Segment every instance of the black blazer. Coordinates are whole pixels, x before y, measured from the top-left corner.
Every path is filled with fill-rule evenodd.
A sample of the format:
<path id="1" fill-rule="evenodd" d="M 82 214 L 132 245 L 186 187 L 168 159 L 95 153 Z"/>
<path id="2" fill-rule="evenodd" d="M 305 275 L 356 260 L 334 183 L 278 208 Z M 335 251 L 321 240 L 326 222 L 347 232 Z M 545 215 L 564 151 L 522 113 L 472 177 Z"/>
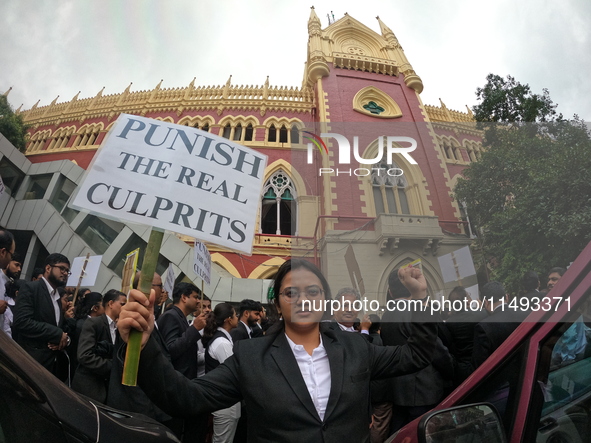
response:
<path id="1" fill-rule="evenodd" d="M 477 324 L 488 316 L 487 311 L 468 311 L 464 312 L 455 312 L 450 315 L 445 324 L 451 338 L 450 339 L 453 345 L 450 350 L 455 359 L 456 367 L 454 381 L 454 385 L 457 386 L 462 382 L 473 372 L 474 368 L 472 362 L 474 339 L 474 330 Z"/>
<path id="2" fill-rule="evenodd" d="M 530 312 L 516 311 L 505 306 L 505 310 L 497 309 L 489 316 L 475 326 L 474 331 L 473 355 L 472 362 L 475 369 L 479 366 L 505 341 L 527 316 Z"/>
<path id="3" fill-rule="evenodd" d="M 112 346 L 110 346 L 111 352 L 111 354 L 97 353 L 97 344 L 101 342 L 103 345 L 112 345 L 112 341 L 107 316 L 104 314 L 98 317 L 89 318 L 84 322 L 79 339 L 77 354 L 79 364 L 73 380 L 72 387 L 76 391 L 94 399 L 102 403 L 106 403 L 108 385 L 112 366 Z M 108 348 L 109 346 L 102 346 L 101 348 Z"/>
<path id="4" fill-rule="evenodd" d="M 445 396 L 446 390 L 453 376 L 453 360 L 448 350 L 443 344 L 439 337 L 435 337 L 433 354 L 431 356 L 432 363 L 415 373 L 392 378 L 385 387 L 382 399 L 374 398 L 374 401 L 390 401 L 397 406 L 428 406 L 436 404 Z M 381 325 L 381 337 L 384 345 L 388 346 L 403 345 L 407 342 L 412 332 L 413 313 L 409 311 L 389 311 L 383 314 Z M 439 322 L 435 323 L 439 327 Z"/>
<path id="5" fill-rule="evenodd" d="M 357 334 L 329 330 L 321 326 L 323 344 L 327 353 L 331 370 L 331 389 L 324 420 L 319 418 L 285 334 L 281 332 L 253 340 L 243 340 L 235 344 L 234 354 L 213 371 L 200 378 L 190 381 L 176 372 L 163 356 L 154 338 L 150 338 L 141 355 L 138 379 L 139 384 L 152 400 L 171 415 L 189 416 L 225 408 L 243 400 L 248 411 L 248 442 L 369 442 L 370 407 L 369 402 L 370 380 L 414 372 L 427 365 L 433 352 L 436 328 L 426 313 L 416 313 L 412 327 L 412 336 L 404 347 L 380 347 L 372 345 Z"/>
<path id="6" fill-rule="evenodd" d="M 197 357 L 198 347 L 197 342 L 201 339 L 201 335 L 195 327 L 189 325 L 187 320 L 180 308 L 174 306 L 162 314 L 158 320 L 158 327 L 170 354 L 171 361 L 175 369 L 190 379 L 197 377 L 197 367 L 198 361 Z"/>
<path id="7" fill-rule="evenodd" d="M 59 351 L 53 351 L 48 348 L 48 343 L 59 344 L 64 331 L 63 327 L 64 321 L 60 304 L 59 322 L 56 322 L 54 306 L 56 302 L 51 299 L 48 289 L 44 280 L 41 279 L 33 282 L 26 282 L 20 289 L 16 302 L 14 313 L 14 321 L 12 326 L 18 344 L 43 366 L 56 375 L 56 360 L 59 355 L 64 355 Z"/>
<path id="8" fill-rule="evenodd" d="M 246 327 L 243 322 L 239 321 L 237 327 L 233 329 L 229 332 L 233 340 L 233 344 L 241 340 L 250 339 L 249 333 Z"/>

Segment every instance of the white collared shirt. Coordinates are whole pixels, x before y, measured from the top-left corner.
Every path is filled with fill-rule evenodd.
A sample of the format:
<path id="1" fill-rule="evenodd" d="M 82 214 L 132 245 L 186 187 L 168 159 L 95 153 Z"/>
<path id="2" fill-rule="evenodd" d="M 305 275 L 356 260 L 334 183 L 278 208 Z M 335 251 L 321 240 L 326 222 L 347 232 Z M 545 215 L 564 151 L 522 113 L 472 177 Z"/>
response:
<path id="1" fill-rule="evenodd" d="M 57 302 L 61 298 L 57 290 L 57 288 L 54 289 L 45 278 L 46 277 L 42 277 L 42 279 L 45 283 L 49 292 L 51 298 L 53 302 L 53 304 L 55 315 L 56 321 L 56 325 L 59 326 L 60 322 L 61 306 L 59 306 Z"/>
<path id="2" fill-rule="evenodd" d="M 113 345 L 114 343 L 115 345 L 116 335 L 116 322 L 107 315 L 105 314 L 106 318 L 107 317 L 109 328 L 110 333 Z"/>
<path id="3" fill-rule="evenodd" d="M 331 372 L 330 365 L 327 353 L 323 345 L 322 336 L 320 336 L 320 343 L 318 347 L 314 349 L 311 356 L 305 349 L 304 346 L 295 344 L 286 334 L 287 340 L 298 364 L 301 373 L 309 393 L 320 418 L 323 422 L 331 390 Z"/>
<path id="4" fill-rule="evenodd" d="M 6 287 L 4 286 L 8 283 L 9 279 L 7 275 L 1 270 L 0 271 L 0 300 L 5 300 L 7 299 L 5 295 Z M 5 314 L 0 314 L 0 329 L 4 329 L 5 318 Z"/>
<path id="5" fill-rule="evenodd" d="M 217 330 L 223 332 L 227 339 L 227 340 L 222 339 L 218 337 L 209 345 L 208 350 L 210 356 L 216 360 L 221 364 L 228 358 L 233 355 L 233 341 L 229 333 L 224 329 L 218 326 Z"/>
<path id="6" fill-rule="evenodd" d="M 242 321 L 241 322 L 245 327 L 248 333 L 250 339 L 251 337 L 252 339 L 252 330 L 247 324 Z"/>
<path id="7" fill-rule="evenodd" d="M 347 327 L 342 324 L 337 322 L 337 323 L 342 331 L 349 332 L 357 332 L 353 326 L 349 327 Z"/>

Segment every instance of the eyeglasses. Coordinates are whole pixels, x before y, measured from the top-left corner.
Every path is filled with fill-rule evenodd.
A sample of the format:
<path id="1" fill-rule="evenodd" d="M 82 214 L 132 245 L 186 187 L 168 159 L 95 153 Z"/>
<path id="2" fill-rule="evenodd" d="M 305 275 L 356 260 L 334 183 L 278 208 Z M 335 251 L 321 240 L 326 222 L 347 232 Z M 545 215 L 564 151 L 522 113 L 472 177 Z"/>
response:
<path id="1" fill-rule="evenodd" d="M 162 288 L 163 286 L 163 284 L 152 284 L 152 287 L 158 287 Z"/>
<path id="2" fill-rule="evenodd" d="M 324 292 L 320 287 L 316 286 L 310 286 L 305 289 L 301 290 L 295 287 L 289 287 L 280 292 L 280 295 L 283 295 L 285 299 L 288 303 L 294 303 L 298 301 L 301 293 L 305 293 L 308 300 L 312 300 L 316 299 L 322 296 Z"/>
<path id="3" fill-rule="evenodd" d="M 54 265 L 50 266 L 53 268 L 57 268 L 63 273 L 68 275 L 68 276 L 72 275 L 69 268 L 62 266 Z"/>
<path id="4" fill-rule="evenodd" d="M 12 260 L 14 253 L 9 251 L 8 249 L 4 248 L 3 248 L 6 252 L 6 253 L 10 254 L 10 258 L 11 260 L 9 261 L 13 261 Z"/>

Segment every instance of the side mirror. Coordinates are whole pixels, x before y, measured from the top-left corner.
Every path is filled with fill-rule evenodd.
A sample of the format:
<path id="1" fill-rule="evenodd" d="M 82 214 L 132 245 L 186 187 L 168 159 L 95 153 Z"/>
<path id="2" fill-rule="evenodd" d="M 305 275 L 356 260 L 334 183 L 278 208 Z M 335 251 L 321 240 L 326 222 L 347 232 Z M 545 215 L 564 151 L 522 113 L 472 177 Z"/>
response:
<path id="1" fill-rule="evenodd" d="M 419 441 L 423 443 L 441 443 L 471 441 L 506 443 L 506 439 L 500 418 L 493 405 L 485 403 L 458 406 L 450 409 L 435 411 L 424 416 L 419 423 L 418 431 Z"/>

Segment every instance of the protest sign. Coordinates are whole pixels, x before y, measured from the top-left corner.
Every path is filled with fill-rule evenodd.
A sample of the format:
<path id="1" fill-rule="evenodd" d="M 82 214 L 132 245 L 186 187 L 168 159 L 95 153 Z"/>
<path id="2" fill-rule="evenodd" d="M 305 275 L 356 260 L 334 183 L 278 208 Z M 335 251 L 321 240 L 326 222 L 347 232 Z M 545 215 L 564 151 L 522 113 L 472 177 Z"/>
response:
<path id="1" fill-rule="evenodd" d="M 89 256 L 86 264 L 87 256 L 77 257 L 73 260 L 71 268 L 71 274 L 68 279 L 66 286 L 74 287 L 78 286 L 90 287 L 94 286 L 99 270 L 102 258 L 102 256 Z"/>
<path id="2" fill-rule="evenodd" d="M 265 155 L 210 133 L 193 128 L 122 113 L 94 158 L 71 205 L 77 209 L 85 209 L 109 218 L 147 225 L 188 235 L 247 254 L 251 254 L 257 214 L 267 159 Z"/>
<path id="3" fill-rule="evenodd" d="M 197 275 L 209 286 L 210 285 L 211 267 L 211 256 L 205 244 L 195 239 L 194 250 L 194 270 Z"/>
<path id="4" fill-rule="evenodd" d="M 125 294 L 128 294 L 129 290 L 133 287 L 133 283 L 136 272 L 138 261 L 140 249 L 138 248 L 127 254 L 125 262 L 123 269 L 122 280 L 122 287 L 121 291 Z"/>
<path id="5" fill-rule="evenodd" d="M 461 286 L 461 280 L 466 277 L 476 274 L 470 250 L 468 246 L 467 246 L 442 256 L 438 258 L 439 264 L 441 269 L 444 282 L 448 282 L 457 281 Z"/>
<path id="6" fill-rule="evenodd" d="M 173 291 L 174 289 L 175 277 L 172 263 L 170 263 L 167 269 L 163 285 L 163 290 L 167 292 L 168 294 L 168 298 L 172 299 Z"/>

